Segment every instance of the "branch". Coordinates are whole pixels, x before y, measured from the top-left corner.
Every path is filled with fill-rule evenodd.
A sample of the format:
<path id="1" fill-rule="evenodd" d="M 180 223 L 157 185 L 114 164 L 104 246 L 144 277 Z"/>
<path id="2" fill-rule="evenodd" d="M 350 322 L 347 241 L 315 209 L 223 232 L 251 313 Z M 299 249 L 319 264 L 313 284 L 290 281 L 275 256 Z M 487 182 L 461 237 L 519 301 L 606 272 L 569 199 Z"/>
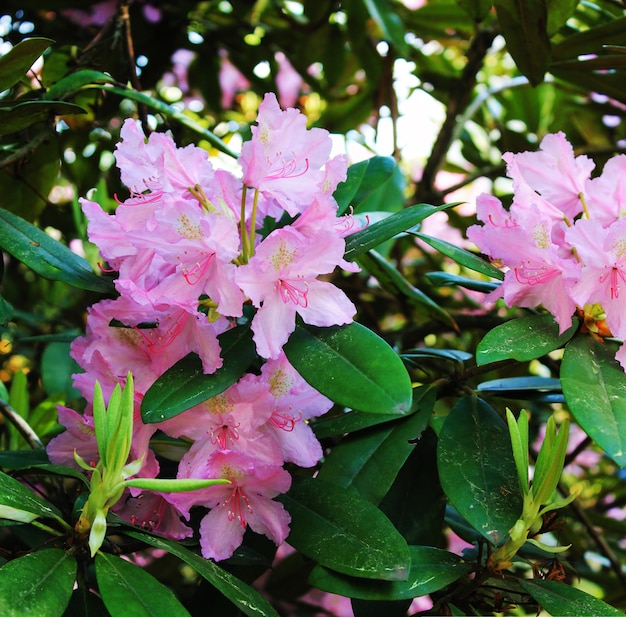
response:
<path id="1" fill-rule="evenodd" d="M 467 62 L 452 92 L 448 103 L 446 116 L 423 172 L 415 194 L 415 201 L 429 203 L 439 201 L 439 192 L 434 188 L 435 178 L 437 173 L 444 161 L 454 137 L 458 117 L 468 107 L 476 80 L 476 76 L 481 67 L 485 56 L 497 33 L 490 30 L 484 30 L 478 32 L 472 41 L 467 54 Z"/>
<path id="2" fill-rule="evenodd" d="M 41 441 L 38 436 L 26 421 L 7 403 L 2 399 L 0 399 L 0 413 L 13 425 L 29 444 L 32 449 L 45 449 L 44 445 Z"/>

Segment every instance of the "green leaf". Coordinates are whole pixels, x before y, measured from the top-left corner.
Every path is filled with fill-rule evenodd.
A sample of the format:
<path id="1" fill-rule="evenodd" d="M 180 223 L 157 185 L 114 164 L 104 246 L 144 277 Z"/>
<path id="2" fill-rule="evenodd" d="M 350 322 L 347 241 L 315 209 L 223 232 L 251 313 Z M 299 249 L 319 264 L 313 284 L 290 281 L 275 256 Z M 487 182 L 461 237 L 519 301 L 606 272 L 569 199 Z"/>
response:
<path id="1" fill-rule="evenodd" d="M 426 272 L 426 278 L 435 286 L 459 286 L 468 289 L 485 293 L 489 293 L 498 287 L 499 283 L 485 281 L 481 281 L 462 276 L 451 274 L 444 272 Z"/>
<path id="2" fill-rule="evenodd" d="M 267 600 L 254 589 L 217 565 L 213 561 L 202 558 L 177 542 L 134 530 L 126 530 L 125 535 L 142 541 L 151 546 L 168 551 L 186 563 L 224 595 L 248 617 L 278 617 L 278 613 L 273 608 Z"/>
<path id="3" fill-rule="evenodd" d="M 161 583 L 145 570 L 116 556 L 99 552 L 96 556 L 95 563 L 96 576 L 101 597 L 111 617 L 160 617 L 164 615 L 171 617 L 185 616 L 189 617 L 189 614 L 170 589 Z"/>
<path id="4" fill-rule="evenodd" d="M 16 45 L 7 53 L 0 58 L 0 93 L 10 88 L 23 78 L 33 64 L 54 41 L 52 39 L 40 37 L 34 37 L 25 39 Z"/>
<path id="5" fill-rule="evenodd" d="M 0 137 L 10 134 L 18 132 L 37 123 L 47 120 L 51 120 L 60 115 L 83 114 L 87 112 L 84 108 L 76 104 L 60 101 L 52 101 L 42 100 L 40 101 L 28 101 L 10 105 L 7 103 L 2 107 L 0 107 Z"/>
<path id="6" fill-rule="evenodd" d="M 404 295 L 411 304 L 433 319 L 451 326 L 457 327 L 451 316 L 433 300 L 418 288 L 410 284 L 394 266 L 374 250 L 370 250 L 358 257 L 358 262 L 361 267 L 372 275 L 384 289 L 395 295 L 400 294 Z"/>
<path id="7" fill-rule="evenodd" d="M 527 316 L 509 321 L 494 328 L 486 334 L 479 344 L 476 351 L 476 361 L 479 366 L 502 360 L 513 359 L 523 362 L 538 358 L 552 351 L 561 347 L 571 339 L 578 327 L 578 320 L 574 319 L 573 325 L 560 335 L 559 328 L 551 314 L 543 314 Z"/>
<path id="8" fill-rule="evenodd" d="M 16 215 L 0 208 L 0 223 L 2 230 L 0 237 L 0 246 L 44 278 L 62 281 L 79 288 L 95 292 L 108 293 L 113 289 L 111 282 L 95 275 L 87 261 L 74 253 L 67 247 L 51 237 L 43 231 Z"/>
<path id="9" fill-rule="evenodd" d="M 455 204 L 446 204 L 437 207 L 429 204 L 417 204 L 412 206 L 385 218 L 348 237 L 346 241 L 345 258 L 352 261 L 357 257 L 387 240 L 410 229 L 434 213 L 450 207 Z"/>
<path id="10" fill-rule="evenodd" d="M 547 30 L 547 23 L 548 17 L 546 0 L 495 0 L 494 4 L 497 14 L 501 33 L 506 40 L 507 49 L 513 58 L 518 68 L 529 80 L 532 85 L 536 85 L 542 82 L 550 60 L 551 48 Z"/>
<path id="11" fill-rule="evenodd" d="M 407 579 L 410 563 L 410 553 L 406 542 L 384 514 L 376 507 L 356 494 L 319 480 L 309 479 L 293 484 L 288 494 L 278 497 L 292 517 L 290 533 L 287 542 L 308 557 L 315 560 L 320 564 L 341 573 L 364 578 L 400 581 Z"/>
<path id="12" fill-rule="evenodd" d="M 474 397 L 467 397 L 457 402 L 446 419 L 439 434 L 438 455 L 438 464 L 442 488 L 450 501 L 460 514 L 493 544 L 499 545 L 506 539 L 509 530 L 521 515 L 522 499 L 507 426 L 493 409 L 482 400 Z"/>
<path id="13" fill-rule="evenodd" d="M 218 337 L 222 352 L 223 366 L 211 374 L 205 374 L 199 357 L 195 354 L 190 354 L 179 361 L 158 378 L 147 391 L 143 399 L 141 407 L 142 420 L 146 423 L 159 422 L 174 417 L 184 411 L 224 391 L 241 377 L 255 358 L 255 349 L 249 324 L 226 331 Z"/>
<path id="14" fill-rule="evenodd" d="M 392 176 L 397 165 L 394 159 L 390 157 L 375 156 L 371 158 L 352 165 L 348 169 L 346 180 L 338 185 L 333 195 L 338 204 L 338 214 L 343 215 L 351 206 L 354 210 L 371 195 L 381 188 Z"/>
<path id="15" fill-rule="evenodd" d="M 626 396 L 626 375 L 620 364 L 614 359 L 614 355 L 606 346 L 590 337 L 581 335 L 572 339 L 565 349 L 560 375 L 564 396 L 571 411 L 581 428 L 620 466 L 626 466 Z"/>
<path id="16" fill-rule="evenodd" d="M 46 346 L 42 355 L 41 362 L 42 385 L 45 391 L 50 395 L 63 393 L 66 399 L 78 398 L 79 394 L 77 390 L 73 388 L 73 374 L 80 372 L 80 368 L 78 364 L 70 355 L 70 343 L 58 342 L 52 342 Z"/>
<path id="17" fill-rule="evenodd" d="M 297 371 L 310 385 L 335 402 L 358 411 L 386 414 L 393 413 L 401 415 L 408 413 L 412 400 L 412 389 L 409 375 L 400 358 L 386 342 L 364 326 L 354 322 L 348 325 L 321 328 L 299 323 L 284 348 L 286 356 Z"/>
<path id="18" fill-rule="evenodd" d="M 345 438 L 340 444 L 334 447 L 330 454 L 326 457 L 318 476 L 320 480 L 336 484 L 346 489 L 353 488 L 363 497 L 377 506 L 388 491 L 399 471 L 415 447 L 413 440 L 418 439 L 427 426 L 436 397 L 436 390 L 431 388 L 424 400 L 416 402 L 419 407 L 419 412 L 394 422 L 387 423 Z"/>
<path id="19" fill-rule="evenodd" d="M 404 37 L 405 33 L 405 29 L 399 17 L 389 2 L 389 0 L 363 0 L 369 14 L 377 25 L 381 32 L 383 38 L 393 45 L 400 55 L 406 54 L 407 50 L 407 45 Z"/>
<path id="20" fill-rule="evenodd" d="M 318 439 L 323 439 L 329 437 L 358 431 L 387 422 L 398 419 L 397 414 L 381 414 L 363 413 L 359 411 L 349 411 L 337 416 L 331 416 L 327 414 L 314 420 L 311 425 Z"/>
<path id="21" fill-rule="evenodd" d="M 460 557 L 442 549 L 428 546 L 409 546 L 411 562 L 407 581 L 374 581 L 348 576 L 334 572 L 321 566 L 316 566 L 309 577 L 309 583 L 321 590 L 347 597 L 376 601 L 408 599 L 423 596 L 442 589 L 471 571 L 472 566 L 468 563 L 464 563 Z"/>
<path id="22" fill-rule="evenodd" d="M 557 581 L 534 579 L 532 580 L 520 580 L 521 587 L 536 600 L 546 612 L 552 615 L 566 617 L 592 617 L 596 616 L 611 617 L 623 616 L 623 612 L 596 598 L 584 592 L 569 585 Z"/>
<path id="23" fill-rule="evenodd" d="M 576 33 L 566 37 L 560 42 L 553 47 L 553 58 L 555 62 L 570 59 L 572 60 L 577 58 L 581 55 L 594 54 L 603 54 L 607 45 L 622 45 L 626 44 L 626 17 L 622 17 L 587 29 L 583 29 Z"/>
<path id="24" fill-rule="evenodd" d="M 487 14 L 491 8 L 492 4 L 492 0 L 457 0 L 457 2 L 469 15 L 474 21 L 481 21 Z"/>
<path id="25" fill-rule="evenodd" d="M 26 554 L 3 565 L 0 569 L 0 614 L 4 617 L 23 617 L 27 615 L 35 615 L 39 617 L 62 617 L 69 602 L 75 582 L 77 566 L 75 558 L 68 552 L 58 549 L 50 548 Z"/>
<path id="26" fill-rule="evenodd" d="M 417 237 L 439 252 L 449 257 L 459 264 L 469 269 L 500 280 L 504 278 L 503 272 L 491 264 L 480 257 L 468 251 L 446 241 L 418 232 L 411 232 Z"/>
<path id="27" fill-rule="evenodd" d="M 555 33 L 564 25 L 574 12 L 580 0 L 546 0 L 548 14 L 547 27 L 547 31 L 550 36 Z"/>
<path id="28" fill-rule="evenodd" d="M 544 399 L 547 397 L 551 397 L 555 398 L 561 395 L 561 384 L 559 379 L 533 376 L 521 376 L 516 377 L 497 379 L 480 383 L 475 390 L 479 392 L 486 392 L 510 398 L 518 398 L 532 400 L 539 398 Z"/>
<path id="29" fill-rule="evenodd" d="M 0 295 L 0 326 L 5 326 L 7 321 L 13 317 L 14 313 L 14 308 L 4 297 Z"/>
<path id="30" fill-rule="evenodd" d="M 110 75 L 95 70 L 87 69 L 83 69 L 74 72 L 62 78 L 48 89 L 45 96 L 46 99 L 65 99 L 87 85 L 110 83 L 114 80 Z"/>
<path id="31" fill-rule="evenodd" d="M 40 145 L 26 157 L 7 169 L 7 173 L 0 175 L 0 193 L 8 210 L 30 221 L 34 221 L 48 204 L 47 197 L 53 187 L 58 181 L 58 173 L 60 168 L 59 151 L 59 143 L 56 135 L 50 135 L 46 142 Z"/>
<path id="32" fill-rule="evenodd" d="M 61 518 L 61 513 L 55 506 L 41 498 L 14 478 L 0 471 L 0 509 L 3 506 L 20 510 L 43 517 L 52 518 Z"/>

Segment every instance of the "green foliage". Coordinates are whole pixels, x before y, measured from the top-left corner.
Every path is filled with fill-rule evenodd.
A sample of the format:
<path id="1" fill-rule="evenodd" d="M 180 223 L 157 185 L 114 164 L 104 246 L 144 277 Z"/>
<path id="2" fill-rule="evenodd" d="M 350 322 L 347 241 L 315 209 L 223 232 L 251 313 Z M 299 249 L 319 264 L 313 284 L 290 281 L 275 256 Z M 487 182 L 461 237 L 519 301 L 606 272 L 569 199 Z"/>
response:
<path id="1" fill-rule="evenodd" d="M 626 377 L 614 354 L 619 344 L 581 309 L 564 333 L 547 313 L 484 303 L 484 294 L 496 289 L 505 274 L 464 240 L 478 192 L 512 201 L 503 153 L 534 150 L 544 135 L 563 130 L 577 153 L 593 158 L 597 170 L 626 144 L 626 13 L 615 0 L 431 0 L 414 9 L 397 0 L 270 2 L 119 2 L 110 17 L 91 23 L 92 1 L 5 0 L 0 28 L 0 391 L 0 609 L 1 615 L 203 615 L 209 610 L 224 617 L 335 614 L 333 606 L 316 606 L 325 591 L 352 599 L 354 617 L 407 615 L 409 603 L 419 597 L 414 614 L 477 614 L 619 615 L 624 611 L 625 526 L 618 511 L 626 501 Z M 363 227 L 346 235 L 345 259 L 359 265 L 361 273 L 328 276 L 356 303 L 358 323 L 322 329 L 299 322 L 284 349 L 291 363 L 308 383 L 333 401 L 329 413 L 305 420 L 323 446 L 323 459 L 310 469 L 289 465 L 292 489 L 278 498 L 290 516 L 289 556 L 249 530 L 232 558 L 219 563 L 202 558 L 196 536 L 181 542 L 153 533 L 120 519 L 112 510 L 100 522 L 101 545 L 93 558 L 86 533 L 76 526 L 98 484 L 97 460 L 82 461 L 89 471 L 50 462 L 42 448 L 64 428 L 56 423 L 58 405 L 82 413 L 86 404 L 72 382 L 87 306 L 116 294 L 114 279 L 92 245 L 78 198 L 94 196 L 110 214 L 126 196 L 114 163 L 121 121 L 136 117 L 146 133 L 171 131 L 179 146 L 196 143 L 228 166 L 248 137 L 262 93 L 282 90 L 281 53 L 302 79 L 292 98 L 311 124 L 338 133 L 353 163 L 334 193 L 340 215 L 352 213 Z M 102 463 L 118 465 L 114 497 L 131 500 L 129 490 L 204 490 L 221 480 L 175 479 L 175 464 L 190 448 L 187 438 L 171 439 L 158 431 L 159 424 L 225 391 L 247 372 L 261 371 L 250 329 L 253 307 L 219 336 L 223 366 L 207 376 L 197 355 L 184 357 L 159 376 L 141 398 L 141 420 L 161 470 L 159 478 L 121 478 L 136 470 L 127 450 L 132 401 L 120 419 L 119 397 L 93 411 Z M 226 58 L 249 82 L 237 86 L 231 101 L 220 71 Z M 194 532 L 207 509 L 200 505 L 189 513 Z M 94 431 L 82 424 L 75 441 Z M 78 20 L 64 9 L 86 11 Z M 623 210 L 622 194 L 610 197 Z"/>

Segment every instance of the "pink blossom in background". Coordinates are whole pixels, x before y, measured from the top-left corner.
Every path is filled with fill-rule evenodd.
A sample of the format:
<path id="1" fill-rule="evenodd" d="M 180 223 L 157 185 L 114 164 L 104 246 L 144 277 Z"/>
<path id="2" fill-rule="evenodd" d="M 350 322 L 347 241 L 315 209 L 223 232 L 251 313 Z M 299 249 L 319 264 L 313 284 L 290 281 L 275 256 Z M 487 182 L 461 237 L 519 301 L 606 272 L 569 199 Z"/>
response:
<path id="1" fill-rule="evenodd" d="M 226 50 L 220 50 L 220 68 L 218 76 L 221 92 L 221 107 L 226 110 L 232 108 L 236 94 L 242 91 L 247 91 L 250 87 L 250 83 L 247 79 L 232 63 L 229 59 Z"/>
<path id="2" fill-rule="evenodd" d="M 287 57 L 283 52 L 280 51 L 275 53 L 274 57 L 279 67 L 275 78 L 278 92 L 278 98 L 279 104 L 283 107 L 292 107 L 296 104 L 304 82 L 302 77 L 294 68 Z"/>

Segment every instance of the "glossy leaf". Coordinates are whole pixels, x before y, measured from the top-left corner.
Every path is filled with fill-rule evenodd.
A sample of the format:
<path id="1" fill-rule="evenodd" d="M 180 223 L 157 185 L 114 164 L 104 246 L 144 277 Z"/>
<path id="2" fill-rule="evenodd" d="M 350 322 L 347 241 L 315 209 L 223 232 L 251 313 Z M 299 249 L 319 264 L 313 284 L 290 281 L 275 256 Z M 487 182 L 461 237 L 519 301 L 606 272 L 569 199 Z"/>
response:
<path id="1" fill-rule="evenodd" d="M 346 213 L 351 206 L 354 210 L 372 194 L 381 188 L 393 175 L 396 163 L 392 157 L 375 156 L 352 165 L 348 169 L 346 180 L 338 185 L 333 195 L 338 204 L 338 215 Z"/>
<path id="2" fill-rule="evenodd" d="M 476 389 L 481 392 L 487 392 L 514 397 L 518 396 L 522 397 L 534 393 L 561 393 L 561 384 L 558 378 L 554 378 L 531 376 L 523 376 L 490 380 L 479 384 Z"/>
<path id="3" fill-rule="evenodd" d="M 626 45 L 626 17 L 621 17 L 587 29 L 582 29 L 578 32 L 566 37 L 561 41 L 553 46 L 552 54 L 554 61 L 572 60 L 577 58 L 581 55 L 594 54 L 599 54 L 604 52 L 607 45 L 611 44 L 616 45 Z"/>
<path id="4" fill-rule="evenodd" d="M 378 601 L 407 599 L 423 596 L 444 588 L 469 572 L 472 566 L 468 563 L 464 563 L 460 557 L 442 549 L 428 546 L 410 546 L 411 563 L 407 581 L 372 581 L 340 574 L 319 566 L 314 567 L 309 578 L 310 583 L 321 590 L 347 597 Z"/>
<path id="5" fill-rule="evenodd" d="M 368 12 L 381 31 L 382 37 L 395 47 L 396 51 L 403 54 L 407 52 L 407 46 L 404 37 L 405 34 L 403 24 L 396 13 L 394 8 L 388 0 L 363 0 Z"/>
<path id="6" fill-rule="evenodd" d="M 71 103 L 60 101 L 45 101 L 28 101 L 12 105 L 6 104 L 0 108 L 0 137 L 20 131 L 39 122 L 47 120 L 53 120 L 55 116 L 73 114 L 83 114 L 87 111 L 78 105 Z"/>
<path id="7" fill-rule="evenodd" d="M 336 484 L 346 489 L 354 488 L 360 495 L 377 506 L 386 494 L 404 463 L 415 447 L 415 442 L 426 428 L 436 397 L 436 390 L 432 389 L 423 400 L 418 403 L 420 407 L 419 411 L 406 418 L 375 427 L 346 438 L 330 452 L 318 474 L 320 480 Z"/>
<path id="8" fill-rule="evenodd" d="M 341 573 L 364 578 L 391 581 L 402 581 L 407 579 L 410 563 L 410 552 L 404 539 L 380 510 L 361 497 L 340 487 L 319 480 L 310 479 L 294 483 L 288 494 L 277 498 L 284 504 L 292 519 L 287 542 L 306 556 L 329 568 Z"/>
<path id="9" fill-rule="evenodd" d="M 488 262 L 476 255 L 466 250 L 446 241 L 418 232 L 414 232 L 414 235 L 436 250 L 449 257 L 461 265 L 467 268 L 499 280 L 504 278 L 503 272 Z"/>
<path id="10" fill-rule="evenodd" d="M 451 274 L 444 272 L 430 272 L 426 274 L 426 278 L 435 286 L 457 286 L 479 292 L 488 293 L 497 288 L 499 283 L 485 281 L 481 281 L 462 276 Z"/>
<path id="11" fill-rule="evenodd" d="M 277 613 L 270 604 L 260 593 L 219 566 L 215 562 L 203 558 L 189 550 L 178 542 L 151 535 L 144 532 L 127 530 L 124 535 L 140 540 L 153 547 L 167 551 L 179 558 L 192 568 L 226 597 L 244 614 L 250 617 L 278 617 Z"/>
<path id="12" fill-rule="evenodd" d="M 54 518 L 61 518 L 61 513 L 57 508 L 37 495 L 17 480 L 6 474 L 0 471 L 0 509 L 4 506 L 27 512 L 41 517 Z"/>
<path id="13" fill-rule="evenodd" d="M 374 250 L 370 250 L 366 253 L 360 255 L 358 259 L 359 265 L 376 279 L 382 288 L 395 295 L 401 294 L 407 298 L 408 302 L 426 315 L 436 320 L 454 327 L 456 326 L 451 316 L 433 300 L 421 290 L 409 283 L 394 266 Z"/>
<path id="14" fill-rule="evenodd" d="M 109 83 L 113 81 L 111 76 L 101 72 L 89 69 L 83 69 L 69 74 L 51 86 L 46 93 L 46 98 L 51 100 L 58 99 L 65 99 L 87 85 Z"/>
<path id="15" fill-rule="evenodd" d="M 299 323 L 284 348 L 285 353 L 293 366 L 310 385 L 335 402 L 358 411 L 386 414 L 393 413 L 401 415 L 408 413 L 412 402 L 412 390 L 409 375 L 400 358 L 386 342 L 370 330 L 354 321 L 349 325 L 321 328 Z"/>
<path id="16" fill-rule="evenodd" d="M 579 425 L 619 466 L 626 466 L 626 383 L 626 375 L 620 364 L 614 359 L 614 355 L 606 346 L 590 337 L 581 335 L 574 338 L 566 347 L 561 367 L 560 378 L 566 402 Z"/>
<path id="17" fill-rule="evenodd" d="M 522 588 L 537 601 L 546 612 L 554 616 L 571 617 L 593 617 L 597 616 L 610 617 L 623 616 L 623 612 L 588 594 L 567 584 L 551 580 L 532 579 L 520 581 Z"/>
<path id="18" fill-rule="evenodd" d="M 536 85 L 542 82 L 550 60 L 551 47 L 547 31 L 547 7 L 546 0 L 494 0 L 501 33 L 506 40 L 507 49 L 513 58 L 518 68 L 529 80 L 531 84 Z"/>
<path id="19" fill-rule="evenodd" d="M 26 74 L 32 65 L 54 41 L 52 39 L 41 37 L 31 37 L 22 41 L 16 45 L 7 53 L 0 58 L 0 92 L 7 90 L 17 83 L 20 79 L 24 78 Z"/>
<path id="20" fill-rule="evenodd" d="M 41 276 L 53 280 L 59 280 L 82 289 L 105 293 L 110 292 L 113 287 L 109 281 L 95 275 L 87 261 L 74 253 L 66 246 L 51 237 L 43 231 L 13 213 L 0 208 L 0 223 L 2 230 L 0 237 L 0 246 Z"/>
<path id="21" fill-rule="evenodd" d="M 507 425 L 489 405 L 480 399 L 466 396 L 453 407 L 440 432 L 437 457 L 442 488 L 455 509 L 486 538 L 495 545 L 499 545 L 506 539 L 509 530 L 520 516 L 522 509 L 522 497 L 517 477 Z"/>
<path id="22" fill-rule="evenodd" d="M 486 334 L 477 347 L 476 354 L 476 359 L 478 366 L 507 359 L 513 359 L 523 362 L 538 358 L 566 344 L 573 336 L 578 326 L 578 320 L 574 319 L 573 325 L 560 335 L 559 328 L 552 315 L 546 314 L 533 315 L 511 320 L 494 328 Z"/>
<path id="23" fill-rule="evenodd" d="M 446 204 L 437 207 L 429 204 L 417 204 L 389 216 L 375 223 L 348 237 L 346 241 L 345 258 L 351 260 L 395 236 L 412 228 L 434 213 L 452 206 L 454 204 Z"/>
<path id="24" fill-rule="evenodd" d="M 211 374 L 205 374 L 199 357 L 195 354 L 189 354 L 175 364 L 158 378 L 147 391 L 143 399 L 141 407 L 142 418 L 145 423 L 159 422 L 171 418 L 192 407 L 224 391 L 241 377 L 255 358 L 255 350 L 250 329 L 248 325 L 226 331 L 218 337 L 222 351 L 223 366 Z"/>
<path id="25" fill-rule="evenodd" d="M 3 565 L 0 569 L 0 614 L 4 617 L 23 617 L 27 615 L 35 615 L 39 617 L 62 617 L 69 602 L 75 582 L 77 566 L 75 558 L 70 553 L 60 549 L 50 548 L 26 554 Z"/>
<path id="26" fill-rule="evenodd" d="M 381 414 L 363 413 L 359 411 L 350 411 L 341 414 L 330 416 L 328 414 L 316 419 L 311 425 L 318 439 L 322 439 L 333 436 L 360 431 L 367 428 L 398 419 L 397 414 Z"/>
<path id="27" fill-rule="evenodd" d="M 189 613 L 183 606 L 170 589 L 161 583 L 148 572 L 136 565 L 111 554 L 97 553 L 95 561 L 95 568 L 99 591 L 102 599 L 111 617 L 159 617 L 166 615 L 173 617 L 189 617 Z"/>

